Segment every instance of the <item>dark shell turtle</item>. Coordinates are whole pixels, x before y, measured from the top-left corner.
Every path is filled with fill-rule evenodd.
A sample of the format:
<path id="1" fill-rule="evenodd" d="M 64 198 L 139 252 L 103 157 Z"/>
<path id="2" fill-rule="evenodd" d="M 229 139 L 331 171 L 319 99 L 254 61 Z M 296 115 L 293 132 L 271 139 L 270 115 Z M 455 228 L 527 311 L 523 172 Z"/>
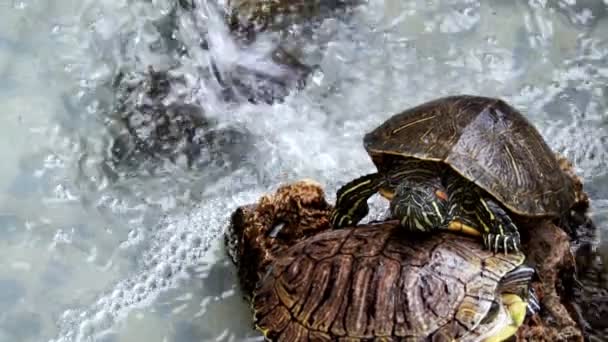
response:
<path id="1" fill-rule="evenodd" d="M 571 179 L 561 170 L 556 156 L 533 125 L 517 110 L 500 99 L 477 96 L 460 95 L 441 98 L 422 104 L 391 117 L 364 137 L 364 146 L 379 172 L 354 180 L 339 189 L 333 221 L 336 227 L 355 224 L 367 214 L 366 200 L 377 191 L 391 200 L 392 213 L 406 228 L 425 231 L 440 229 L 460 230 L 475 235 L 482 235 L 487 246 L 497 250 L 511 250 L 519 248 L 519 232 L 512 220 L 511 214 L 527 219 L 556 218 L 568 211 L 575 201 L 575 190 Z"/>
<path id="2" fill-rule="evenodd" d="M 234 213 L 227 237 L 228 250 L 238 267 L 244 291 L 252 302 L 255 324 L 268 341 L 497 341 L 503 341 L 514 334 L 525 318 L 529 303 L 538 306 L 534 294 L 530 292 L 530 284 L 534 271 L 523 264 L 525 257 L 523 253 L 495 254 L 483 248 L 471 237 L 447 232 L 429 235 L 406 234 L 396 221 L 333 230 L 329 229 L 327 205 L 318 186 L 297 183 L 280 189 L 273 198 L 264 195 L 256 207 L 241 208 Z"/>

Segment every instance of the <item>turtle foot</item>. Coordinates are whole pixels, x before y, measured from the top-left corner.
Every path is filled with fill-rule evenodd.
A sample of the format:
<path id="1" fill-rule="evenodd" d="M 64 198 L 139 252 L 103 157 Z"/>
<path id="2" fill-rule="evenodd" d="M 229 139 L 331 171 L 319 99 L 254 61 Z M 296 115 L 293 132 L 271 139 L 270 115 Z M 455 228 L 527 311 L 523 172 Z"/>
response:
<path id="1" fill-rule="evenodd" d="M 512 233 L 500 234 L 487 233 L 483 235 L 484 246 L 488 249 L 496 253 L 501 252 L 507 253 L 512 252 L 517 252 L 521 250 L 521 243 L 519 234 L 516 232 Z"/>

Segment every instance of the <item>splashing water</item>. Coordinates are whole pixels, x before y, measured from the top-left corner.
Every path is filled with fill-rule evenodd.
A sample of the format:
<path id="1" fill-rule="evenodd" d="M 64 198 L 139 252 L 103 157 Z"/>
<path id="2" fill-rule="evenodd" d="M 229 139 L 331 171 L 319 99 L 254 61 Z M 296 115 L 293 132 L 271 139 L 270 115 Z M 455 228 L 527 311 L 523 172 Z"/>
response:
<path id="1" fill-rule="evenodd" d="M 0 3 L 0 97 L 4 166 L 0 171 L 0 237 L 2 242 L 0 270 L 0 341 L 235 341 L 260 339 L 252 329 L 249 307 L 241 301 L 233 269 L 217 246 L 230 214 L 237 206 L 251 202 L 284 182 L 309 177 L 324 183 L 330 201 L 338 185 L 374 169 L 361 144 L 362 135 L 394 113 L 439 96 L 462 93 L 502 97 L 528 115 L 554 149 L 568 156 L 575 164 L 591 197 L 594 219 L 601 228 L 608 222 L 608 3 L 600 1 L 370 1 L 347 17 L 329 17 L 314 28 L 313 40 L 302 40 L 303 57 L 319 65 L 308 77 L 305 87 L 275 104 L 224 101 L 216 73 L 225 78 L 240 67 L 274 76 L 286 72 L 266 57 L 277 44 L 273 34 L 260 35 L 253 45 L 242 46 L 230 36 L 220 14 L 225 3 L 206 1 L 57 1 L 17 1 Z M 205 116 L 218 122 L 218 127 L 245 127 L 254 140 L 240 151 L 249 161 L 234 167 L 222 163 L 195 170 L 161 159 L 152 171 L 144 168 L 109 172 L 106 165 L 112 135 L 106 124 L 115 101 L 111 83 L 122 69 L 144 79 L 148 65 L 184 78 L 181 84 L 172 84 L 169 100 L 180 99 L 201 105 Z M 386 204 L 375 198 L 374 207 L 379 212 Z"/>

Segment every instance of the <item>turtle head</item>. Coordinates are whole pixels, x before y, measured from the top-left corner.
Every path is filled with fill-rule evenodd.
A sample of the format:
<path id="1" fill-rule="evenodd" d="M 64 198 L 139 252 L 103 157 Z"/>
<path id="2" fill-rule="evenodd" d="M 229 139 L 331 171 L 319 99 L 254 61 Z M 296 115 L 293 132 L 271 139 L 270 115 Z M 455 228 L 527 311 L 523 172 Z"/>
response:
<path id="1" fill-rule="evenodd" d="M 405 179 L 396 186 L 394 193 L 392 197 L 390 207 L 393 218 L 398 219 L 404 227 L 414 231 L 421 231 L 425 232 L 444 228 L 448 215 L 448 197 L 445 190 L 441 185 L 439 181 L 421 182 Z"/>

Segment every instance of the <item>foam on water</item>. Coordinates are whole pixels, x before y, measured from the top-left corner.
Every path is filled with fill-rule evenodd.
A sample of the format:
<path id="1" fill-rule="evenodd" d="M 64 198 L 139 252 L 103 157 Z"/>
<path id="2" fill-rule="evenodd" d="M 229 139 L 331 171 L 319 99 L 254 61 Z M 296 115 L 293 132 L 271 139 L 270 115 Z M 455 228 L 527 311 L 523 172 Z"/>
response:
<path id="1" fill-rule="evenodd" d="M 573 159 L 594 201 L 593 212 L 601 226 L 608 222 L 608 134 L 608 68 L 607 5 L 582 1 L 559 1 L 557 6 L 544 1 L 517 2 L 461 0 L 445 1 L 372 1 L 347 20 L 328 19 L 318 30 L 336 33 L 326 45 L 320 69 L 309 76 L 306 88 L 275 105 L 222 102 L 210 65 L 213 60 L 220 73 L 228 73 L 239 65 L 269 73 L 280 72 L 262 58 L 273 46 L 271 36 L 263 36 L 254 47 L 245 48 L 232 41 L 217 14 L 222 3 L 192 1 L 197 10 L 189 13 L 170 1 L 59 1 L 50 7 L 41 2 L 20 2 L 16 8 L 0 8 L 0 28 L 8 18 L 22 18 L 27 28 L 9 24 L 0 39 L 0 73 L 19 85 L 11 91 L 0 90 L 3 130 L 5 159 L 11 166 L 1 170 L 0 216 L 1 232 L 0 292 L 14 294 L 15 300 L 0 295 L 0 302 L 6 309 L 0 317 L 0 340 L 43 341 L 238 341 L 255 338 L 246 302 L 242 304 L 232 269 L 220 249 L 215 251 L 230 213 L 238 206 L 256 200 L 262 193 L 274 190 L 281 182 L 311 177 L 325 184 L 328 198 L 333 201 L 337 186 L 374 168 L 361 145 L 362 135 L 394 113 L 438 96 L 460 93 L 502 97 L 529 115 L 553 148 Z M 111 81 L 120 68 L 144 72 L 148 64 L 185 76 L 186 85 L 175 89 L 173 95 L 202 103 L 208 115 L 225 124 L 243 124 L 257 139 L 248 149 L 253 161 L 236 170 L 221 169 L 191 170 L 166 162 L 155 173 L 137 172 L 113 178 L 102 168 L 110 137 L 103 123 L 112 105 Z M 382 215 L 386 203 L 376 197 L 371 216 Z M 42 76 L 49 79 L 43 86 L 34 87 Z M 35 58 L 34 46 L 43 57 Z"/>

